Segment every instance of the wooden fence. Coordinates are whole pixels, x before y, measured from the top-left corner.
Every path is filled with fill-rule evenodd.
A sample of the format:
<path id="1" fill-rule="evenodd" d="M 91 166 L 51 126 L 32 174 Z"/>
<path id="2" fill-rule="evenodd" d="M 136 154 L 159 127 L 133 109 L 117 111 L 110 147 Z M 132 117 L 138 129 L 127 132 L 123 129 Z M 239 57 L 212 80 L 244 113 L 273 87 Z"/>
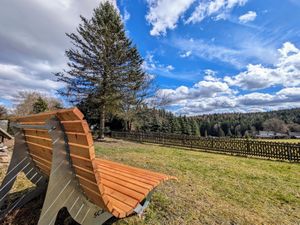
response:
<path id="1" fill-rule="evenodd" d="M 196 150 L 203 150 L 211 152 L 215 152 L 227 154 L 231 154 L 243 156 L 249 156 L 266 158 L 280 160 L 284 160 L 292 162 L 300 162 L 300 144 L 287 143 L 266 141 L 262 141 L 247 139 L 219 138 L 207 138 L 192 136 L 174 134 L 142 132 L 112 132 L 112 138 L 131 140 L 130 141 L 146 142 L 165 145 L 173 146 L 177 146 L 189 148 Z"/>

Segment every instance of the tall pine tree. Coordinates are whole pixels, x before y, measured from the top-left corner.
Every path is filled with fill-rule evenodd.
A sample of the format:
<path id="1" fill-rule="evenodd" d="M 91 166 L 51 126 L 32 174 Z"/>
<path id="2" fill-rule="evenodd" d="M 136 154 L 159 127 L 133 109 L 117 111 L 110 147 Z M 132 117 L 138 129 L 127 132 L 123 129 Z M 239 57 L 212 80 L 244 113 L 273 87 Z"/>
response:
<path id="1" fill-rule="evenodd" d="M 62 81 L 67 84 L 66 88 L 58 92 L 64 96 L 68 97 L 71 102 L 76 104 L 84 102 L 85 109 L 94 117 L 98 117 L 99 121 L 99 137 L 104 138 L 105 119 L 108 112 L 117 113 L 123 111 L 127 117 L 126 120 L 130 119 L 127 112 L 131 110 L 131 106 L 139 101 L 147 82 L 147 77 L 142 68 L 143 61 L 140 56 L 136 48 L 126 36 L 123 23 L 119 14 L 111 3 L 105 2 L 95 9 L 92 18 L 89 20 L 81 16 L 82 24 L 79 25 L 76 33 L 67 34 L 73 44 L 73 48 L 66 50 L 66 55 L 69 60 L 68 64 L 69 70 L 61 73 L 57 73 L 58 81 Z"/>

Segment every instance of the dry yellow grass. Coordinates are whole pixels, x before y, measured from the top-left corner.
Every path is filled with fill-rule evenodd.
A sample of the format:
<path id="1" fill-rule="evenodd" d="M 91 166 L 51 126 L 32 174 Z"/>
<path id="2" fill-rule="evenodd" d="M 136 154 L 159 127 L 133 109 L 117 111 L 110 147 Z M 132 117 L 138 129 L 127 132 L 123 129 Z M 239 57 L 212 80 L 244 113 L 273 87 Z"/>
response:
<path id="1" fill-rule="evenodd" d="M 276 142 L 287 143 L 300 144 L 300 140 L 298 139 L 256 139 L 254 140 L 265 141 Z"/>
<path id="2" fill-rule="evenodd" d="M 161 172 L 178 177 L 179 181 L 170 181 L 163 184 L 158 188 L 153 196 L 150 206 L 142 217 L 134 216 L 117 222 L 116 224 L 139 225 L 153 225 L 164 224 L 168 225 L 201 224 L 300 224 L 300 164 L 295 164 L 265 160 L 191 151 L 148 144 L 140 144 L 118 140 L 108 139 L 104 142 L 95 143 L 97 155 L 104 158 L 139 167 Z M 22 173 L 18 178 L 13 191 L 19 191 L 31 186 Z M 27 211 L 21 216 L 17 213 L 10 221 L 25 221 L 31 212 Z M 0 169 L 0 181 L 4 177 L 5 169 Z M 41 208 L 43 202 L 32 203 Z M 38 221 L 38 215 L 32 215 L 34 221 Z M 6 224 L 19 224 L 10 222 Z"/>
<path id="3" fill-rule="evenodd" d="M 208 153 L 190 151 L 147 144 L 140 144 L 124 141 L 110 139 L 105 142 L 96 143 L 96 149 L 98 156 L 123 163 L 173 175 L 178 177 L 179 182 L 171 181 L 161 185 L 155 193 L 150 206 L 142 218 L 135 216 L 118 222 L 118 224 L 200 224 L 300 224 L 300 165 L 281 162 L 230 156 Z"/>

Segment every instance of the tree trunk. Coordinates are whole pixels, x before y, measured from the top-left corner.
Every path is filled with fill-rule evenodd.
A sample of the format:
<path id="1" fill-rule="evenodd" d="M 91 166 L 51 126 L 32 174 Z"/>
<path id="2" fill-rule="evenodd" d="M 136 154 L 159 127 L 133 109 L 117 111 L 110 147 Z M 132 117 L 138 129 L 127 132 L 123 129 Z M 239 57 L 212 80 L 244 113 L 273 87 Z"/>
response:
<path id="1" fill-rule="evenodd" d="M 104 139 L 105 123 L 105 107 L 106 106 L 102 105 L 100 111 L 101 109 L 100 113 L 100 117 L 99 132 L 99 137 L 100 139 Z"/>
<path id="2" fill-rule="evenodd" d="M 128 131 L 131 131 L 132 127 L 132 125 L 131 121 L 128 121 Z"/>
<path id="3" fill-rule="evenodd" d="M 125 118 L 124 120 L 124 130 L 127 131 L 128 131 L 128 122 Z"/>

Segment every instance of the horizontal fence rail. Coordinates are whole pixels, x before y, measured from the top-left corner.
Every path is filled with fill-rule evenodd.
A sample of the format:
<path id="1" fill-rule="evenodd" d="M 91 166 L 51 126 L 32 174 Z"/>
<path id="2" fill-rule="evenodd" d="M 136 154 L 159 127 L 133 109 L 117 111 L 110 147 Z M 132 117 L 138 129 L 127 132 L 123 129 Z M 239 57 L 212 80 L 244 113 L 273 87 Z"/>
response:
<path id="1" fill-rule="evenodd" d="M 231 154 L 243 156 L 249 156 L 266 158 L 279 160 L 283 160 L 293 162 L 300 162 L 300 144 L 278 142 L 260 141 L 248 139 L 219 138 L 208 138 L 175 134 L 160 133 L 146 132 L 112 132 L 112 137 L 118 139 L 123 139 L 132 141 L 145 142 L 165 145 L 185 147 L 197 150 L 202 150 L 221 153 L 227 154 Z"/>

